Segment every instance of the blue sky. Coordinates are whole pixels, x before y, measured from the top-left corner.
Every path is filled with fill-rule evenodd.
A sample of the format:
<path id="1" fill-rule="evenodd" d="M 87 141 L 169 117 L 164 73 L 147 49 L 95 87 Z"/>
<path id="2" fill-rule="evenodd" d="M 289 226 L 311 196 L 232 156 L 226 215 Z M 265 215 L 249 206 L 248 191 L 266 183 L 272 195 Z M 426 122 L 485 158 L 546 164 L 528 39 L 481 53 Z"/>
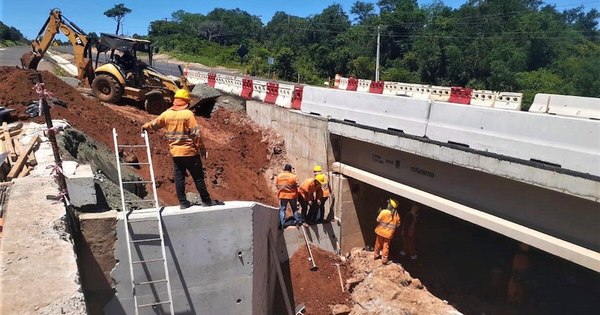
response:
<path id="1" fill-rule="evenodd" d="M 203 0 L 166 1 L 150 0 L 122 0 L 110 1 L 98 0 L 94 1 L 76 0 L 36 0 L 32 1 L 14 0 L 3 0 L 0 9 L 0 20 L 7 25 L 17 27 L 28 39 L 36 36 L 52 8 L 60 8 L 64 16 L 78 25 L 86 32 L 114 32 L 116 25 L 115 21 L 104 16 L 103 12 L 119 3 L 123 3 L 133 11 L 124 18 L 124 33 L 131 35 L 135 33 L 142 34 L 147 34 L 147 29 L 150 22 L 159 19 L 170 18 L 172 12 L 182 9 L 189 12 L 206 14 L 216 7 L 220 7 L 230 9 L 239 8 L 252 14 L 260 16 L 264 23 L 268 22 L 276 11 L 284 11 L 293 15 L 306 16 L 319 13 L 326 7 L 334 2 L 342 4 L 348 13 L 355 0 L 304 0 L 300 1 L 252 0 L 248 1 L 234 0 L 209 1 Z M 555 4 L 559 10 L 567 9 L 582 5 L 587 9 L 594 8 L 600 8 L 600 0 L 546 0 L 547 3 Z M 458 7 L 467 0 L 444 0 L 444 3 L 453 7 Z M 421 4 L 431 3 L 433 0 L 419 0 Z M 366 0 L 366 2 L 378 2 L 371 0 Z"/>

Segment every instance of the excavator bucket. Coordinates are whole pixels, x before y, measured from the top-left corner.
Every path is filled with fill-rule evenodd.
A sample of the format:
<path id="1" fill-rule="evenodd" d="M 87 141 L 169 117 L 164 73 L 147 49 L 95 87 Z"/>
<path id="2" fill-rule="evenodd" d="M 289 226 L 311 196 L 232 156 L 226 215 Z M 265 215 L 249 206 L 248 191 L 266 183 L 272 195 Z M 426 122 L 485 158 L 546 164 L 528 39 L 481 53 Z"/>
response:
<path id="1" fill-rule="evenodd" d="M 21 60 L 22 67 L 25 69 L 37 69 L 37 67 L 42 57 L 38 55 L 31 51 L 22 55 Z"/>

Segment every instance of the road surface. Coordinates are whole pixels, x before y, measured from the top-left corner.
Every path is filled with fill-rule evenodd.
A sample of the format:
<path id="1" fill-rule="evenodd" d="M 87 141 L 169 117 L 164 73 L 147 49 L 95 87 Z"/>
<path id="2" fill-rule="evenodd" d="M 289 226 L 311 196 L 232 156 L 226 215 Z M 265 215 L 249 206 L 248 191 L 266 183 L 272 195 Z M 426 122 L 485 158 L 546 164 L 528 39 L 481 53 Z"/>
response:
<path id="1" fill-rule="evenodd" d="M 12 47 L 0 48 L 0 65 L 5 66 L 16 66 L 20 67 L 21 65 L 20 59 L 23 54 L 31 50 L 30 46 L 14 46 Z M 38 66 L 38 70 L 54 71 L 54 66 L 52 63 L 42 60 Z"/>

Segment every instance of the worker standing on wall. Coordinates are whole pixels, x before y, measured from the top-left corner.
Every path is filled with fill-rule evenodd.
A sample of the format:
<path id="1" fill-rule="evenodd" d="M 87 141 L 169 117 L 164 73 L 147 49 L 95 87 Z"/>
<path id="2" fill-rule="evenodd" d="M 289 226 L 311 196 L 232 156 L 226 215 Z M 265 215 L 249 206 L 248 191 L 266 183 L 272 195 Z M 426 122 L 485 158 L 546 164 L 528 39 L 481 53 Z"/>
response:
<path id="1" fill-rule="evenodd" d="M 176 90 L 172 107 L 150 122 L 143 125 L 142 130 L 157 130 L 162 128 L 166 129 L 165 135 L 169 143 L 169 149 L 173 160 L 174 168 L 174 178 L 177 196 L 180 204 L 180 209 L 185 209 L 193 205 L 186 199 L 185 190 L 185 177 L 186 171 L 190 173 L 194 181 L 197 190 L 201 197 L 203 206 L 211 206 L 215 204 L 208 193 L 205 182 L 204 173 L 200 156 L 207 158 L 207 152 L 199 130 L 195 116 L 188 108 L 190 103 L 190 95 L 188 91 L 183 89 Z"/>
<path id="2" fill-rule="evenodd" d="M 525 301 L 526 295 L 526 284 L 528 272 L 530 264 L 528 255 L 529 247 L 527 244 L 521 243 L 513 258 L 512 267 L 512 274 L 508 283 L 507 294 L 508 302 L 512 304 L 521 304 Z"/>
<path id="3" fill-rule="evenodd" d="M 388 260 L 390 243 L 394 235 L 395 230 L 400 224 L 401 218 L 397 211 L 399 205 L 397 200 L 389 198 L 387 202 L 387 208 L 380 211 L 377 220 L 378 224 L 375 229 L 376 239 L 374 250 L 374 259 L 376 260 L 382 258 L 382 264 L 387 264 L 391 261 Z"/>
<path id="4" fill-rule="evenodd" d="M 328 179 L 326 175 L 322 173 L 322 169 L 320 165 L 315 165 L 313 169 L 313 173 L 315 177 L 321 183 L 322 196 L 320 199 L 320 203 L 318 206 L 318 211 L 316 220 L 320 223 L 325 221 L 325 205 L 331 194 L 330 189 L 328 183 Z"/>
<path id="5" fill-rule="evenodd" d="M 407 214 L 403 216 L 400 229 L 402 238 L 402 249 L 400 253 L 401 256 L 409 255 L 412 260 L 417 260 L 416 245 L 416 227 L 419 208 L 420 208 L 418 204 L 414 203 L 411 207 L 410 211 Z"/>
<path id="6" fill-rule="evenodd" d="M 321 201 L 319 200 L 322 196 L 321 184 L 316 178 L 312 177 L 303 181 L 298 190 L 298 202 L 300 203 L 302 210 L 302 218 L 307 221 L 314 222 L 316 218 L 316 211 L 318 211 L 314 208 L 320 206 Z"/>
<path id="7" fill-rule="evenodd" d="M 278 197 L 280 206 L 279 211 L 280 224 L 283 229 L 286 225 L 286 213 L 287 205 L 289 204 L 291 208 L 294 219 L 289 225 L 298 225 L 303 222 L 297 207 L 298 185 L 298 176 L 292 172 L 292 167 L 290 164 L 286 164 L 282 173 L 278 174 L 275 180 L 275 184 L 278 191 Z"/>

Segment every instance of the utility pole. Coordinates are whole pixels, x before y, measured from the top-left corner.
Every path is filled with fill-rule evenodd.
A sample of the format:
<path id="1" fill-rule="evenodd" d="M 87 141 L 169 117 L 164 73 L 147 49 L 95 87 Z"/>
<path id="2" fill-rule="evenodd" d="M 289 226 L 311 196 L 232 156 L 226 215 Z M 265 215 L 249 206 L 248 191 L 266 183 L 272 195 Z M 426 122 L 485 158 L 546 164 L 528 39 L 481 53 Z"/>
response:
<path id="1" fill-rule="evenodd" d="M 375 81 L 379 81 L 380 71 L 380 30 L 380 26 L 378 26 L 377 31 L 378 31 L 377 38 L 377 46 L 376 61 L 375 80 Z"/>

